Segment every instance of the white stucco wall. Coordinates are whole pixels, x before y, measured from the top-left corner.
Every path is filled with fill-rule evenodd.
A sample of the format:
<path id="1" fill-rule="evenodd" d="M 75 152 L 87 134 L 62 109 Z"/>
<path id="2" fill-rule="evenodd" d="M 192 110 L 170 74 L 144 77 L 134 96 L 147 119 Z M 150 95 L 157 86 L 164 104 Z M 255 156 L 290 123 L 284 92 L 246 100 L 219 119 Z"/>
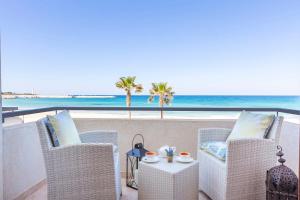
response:
<path id="1" fill-rule="evenodd" d="M 121 171 L 125 172 L 125 154 L 131 147 L 131 140 L 135 133 L 140 133 L 144 135 L 146 148 L 150 150 L 156 150 L 161 146 L 165 144 L 173 145 L 177 147 L 178 151 L 190 151 L 195 158 L 196 153 L 197 137 L 197 128 L 212 127 L 225 127 L 229 128 L 233 126 L 234 120 L 175 120 L 137 119 L 130 120 L 126 119 L 75 119 L 76 125 L 80 132 L 92 130 L 117 130 L 119 133 L 119 145 L 122 167 Z M 46 178 L 45 169 L 40 144 L 35 123 L 26 123 L 7 127 L 4 127 L 3 131 L 4 141 L 4 188 L 5 199 L 10 200 L 18 196 L 36 184 Z M 287 160 L 287 165 L 292 168 L 295 172 L 298 172 L 298 156 L 299 126 L 285 121 L 280 141 L 284 149 L 285 157 Z"/>
<path id="2" fill-rule="evenodd" d="M 5 127 L 3 132 L 4 148 L 3 157 L 4 155 L 4 200 L 10 200 L 14 199 L 38 183 L 45 179 L 46 175 L 44 165 L 40 143 L 35 123 L 28 123 L 24 124 L 21 124 L 8 127 Z"/>

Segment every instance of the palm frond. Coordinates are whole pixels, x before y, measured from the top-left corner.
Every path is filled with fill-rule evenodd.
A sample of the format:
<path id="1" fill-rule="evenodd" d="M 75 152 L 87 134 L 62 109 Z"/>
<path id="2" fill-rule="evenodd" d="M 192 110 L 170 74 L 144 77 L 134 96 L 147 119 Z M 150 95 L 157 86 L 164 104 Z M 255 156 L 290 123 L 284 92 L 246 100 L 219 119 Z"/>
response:
<path id="1" fill-rule="evenodd" d="M 156 83 L 152 83 L 152 92 L 153 90 L 156 94 L 158 91 L 158 84 Z"/>
<path id="2" fill-rule="evenodd" d="M 172 87 L 168 86 L 168 83 L 166 82 L 160 82 L 158 83 L 152 83 L 152 87 L 149 92 L 150 92 L 150 94 L 149 101 L 151 98 L 151 103 L 153 100 L 154 96 L 159 96 L 160 100 L 160 106 L 163 106 L 163 104 L 170 104 L 173 99 L 174 94 L 176 94 L 172 91 Z"/>
<path id="3" fill-rule="evenodd" d="M 124 83 L 121 81 L 119 81 L 115 83 L 116 87 L 121 89 L 124 88 Z"/>
<path id="4" fill-rule="evenodd" d="M 135 82 L 136 78 L 136 76 L 131 76 L 133 77 L 130 77 L 133 83 Z"/>
<path id="5" fill-rule="evenodd" d="M 151 94 L 148 99 L 148 102 L 153 102 L 154 98 L 153 94 L 152 96 Z"/>
<path id="6" fill-rule="evenodd" d="M 149 91 L 150 95 L 156 95 L 155 91 L 151 89 Z"/>
<path id="7" fill-rule="evenodd" d="M 166 105 L 170 105 L 169 104 L 171 101 L 171 99 L 167 97 L 164 97 L 163 101 Z"/>
<path id="8" fill-rule="evenodd" d="M 138 85 L 134 85 L 135 91 L 137 93 L 141 93 L 143 90 L 143 86 L 140 84 L 136 84 Z"/>
<path id="9" fill-rule="evenodd" d="M 136 93 L 141 93 L 143 90 L 143 88 L 141 84 L 137 84 L 135 83 L 136 77 L 134 76 L 128 76 L 126 77 L 121 77 L 119 81 L 115 84 L 117 88 L 123 89 L 123 90 L 127 92 L 131 92 L 134 89 Z"/>

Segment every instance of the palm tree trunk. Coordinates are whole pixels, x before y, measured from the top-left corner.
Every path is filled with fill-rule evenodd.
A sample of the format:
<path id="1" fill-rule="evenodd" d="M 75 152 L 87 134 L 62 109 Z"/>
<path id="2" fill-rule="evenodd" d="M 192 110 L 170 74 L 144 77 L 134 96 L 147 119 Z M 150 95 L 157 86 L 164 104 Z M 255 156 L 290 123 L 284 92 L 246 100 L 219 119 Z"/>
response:
<path id="1" fill-rule="evenodd" d="M 127 92 L 126 99 L 126 105 L 130 110 L 131 104 L 131 93 L 129 92 Z M 129 114 L 129 119 L 131 119 L 131 112 L 132 111 L 128 110 Z"/>
<path id="2" fill-rule="evenodd" d="M 160 95 L 159 102 L 161 109 L 160 113 L 161 111 L 161 119 L 163 119 L 163 97 L 161 96 Z"/>

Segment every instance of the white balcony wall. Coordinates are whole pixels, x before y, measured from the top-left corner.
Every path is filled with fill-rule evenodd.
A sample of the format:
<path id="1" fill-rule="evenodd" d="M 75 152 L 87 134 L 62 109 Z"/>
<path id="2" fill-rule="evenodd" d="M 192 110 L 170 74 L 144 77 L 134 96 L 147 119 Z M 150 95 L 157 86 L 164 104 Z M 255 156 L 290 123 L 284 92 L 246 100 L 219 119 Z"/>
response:
<path id="1" fill-rule="evenodd" d="M 6 127 L 5 126 L 3 130 L 4 149 L 3 153 L 4 163 L 4 200 L 11 200 L 16 198 L 33 187 L 34 186 L 44 180 L 46 176 L 45 170 L 40 143 L 35 123 L 27 123 Z"/>
<path id="2" fill-rule="evenodd" d="M 174 119 L 166 120 L 144 119 L 88 119 L 75 119 L 76 125 L 80 132 L 92 130 L 117 130 L 119 133 L 119 140 L 122 170 L 123 173 L 125 170 L 125 154 L 131 147 L 131 140 L 135 133 L 139 133 L 143 134 L 145 138 L 145 145 L 148 150 L 156 150 L 161 146 L 165 144 L 173 145 L 177 147 L 178 151 L 190 151 L 194 157 L 196 155 L 197 133 L 198 128 L 213 127 L 224 127 L 229 128 L 233 126 L 235 120 L 180 120 Z M 4 190 L 5 199 L 9 200 L 14 199 L 46 178 L 44 165 L 38 135 L 35 123 L 27 123 L 23 124 L 4 127 Z M 299 125 L 288 122 L 284 122 L 280 143 L 282 144 L 288 166 L 292 168 L 297 174 L 298 170 L 298 157 Z"/>

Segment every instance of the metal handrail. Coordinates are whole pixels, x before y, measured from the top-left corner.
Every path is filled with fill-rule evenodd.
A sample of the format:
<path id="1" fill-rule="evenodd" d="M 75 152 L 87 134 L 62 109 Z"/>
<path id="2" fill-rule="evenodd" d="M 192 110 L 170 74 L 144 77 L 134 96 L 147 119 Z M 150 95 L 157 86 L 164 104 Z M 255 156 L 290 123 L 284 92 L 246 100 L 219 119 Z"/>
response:
<path id="1" fill-rule="evenodd" d="M 5 112 L 14 111 L 18 110 L 18 107 L 2 107 L 2 111 Z"/>
<path id="2" fill-rule="evenodd" d="M 227 112 L 240 111 L 247 110 L 245 111 L 264 112 L 270 112 L 283 113 L 296 115 L 300 115 L 300 110 L 280 108 L 270 108 L 240 107 L 162 107 L 164 108 L 156 107 L 47 107 L 45 108 L 32 109 L 24 110 L 19 110 L 10 112 L 2 113 L 2 118 L 3 120 L 7 118 L 27 115 L 40 113 L 54 111 L 66 110 L 70 110 L 103 111 L 181 111 L 206 111 Z"/>

